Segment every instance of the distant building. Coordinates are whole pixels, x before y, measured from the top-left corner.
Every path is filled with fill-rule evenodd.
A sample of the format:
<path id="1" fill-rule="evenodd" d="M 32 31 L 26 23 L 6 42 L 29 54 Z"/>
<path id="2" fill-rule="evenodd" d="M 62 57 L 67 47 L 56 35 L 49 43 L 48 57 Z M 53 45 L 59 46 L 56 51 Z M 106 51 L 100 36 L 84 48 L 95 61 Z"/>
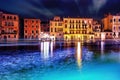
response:
<path id="1" fill-rule="evenodd" d="M 19 38 L 19 16 L 14 14 L 8 14 L 1 12 L 0 13 L 0 40 L 18 40 Z"/>
<path id="2" fill-rule="evenodd" d="M 97 39 L 101 39 L 101 37 L 102 25 L 97 21 L 93 21 L 93 26 L 94 38 Z"/>
<path id="3" fill-rule="evenodd" d="M 120 40 L 120 15 L 115 15 L 117 16 L 113 16 L 112 24 L 113 24 L 112 30 L 113 34 L 113 38 L 117 38 L 118 39 L 119 38 Z"/>
<path id="4" fill-rule="evenodd" d="M 113 26 L 112 22 L 113 18 L 113 15 L 109 14 L 110 15 L 104 16 L 106 17 L 102 19 L 102 22 L 104 27 L 102 31 L 106 31 L 107 30 L 111 31 Z"/>
<path id="5" fill-rule="evenodd" d="M 93 40 L 94 38 L 93 29 L 92 28 L 93 24 L 91 23 L 93 23 L 93 19 L 91 18 L 65 18 L 63 19 L 64 23 L 64 30 L 63 28 L 64 32 L 64 39 L 67 40 Z"/>
<path id="6" fill-rule="evenodd" d="M 104 31 L 106 32 L 107 31 L 112 32 L 112 37 L 116 39 L 120 38 L 120 15 L 113 15 L 109 14 L 109 15 L 105 17 L 102 21 L 104 26 Z"/>
<path id="7" fill-rule="evenodd" d="M 40 25 L 41 23 L 40 19 L 24 19 L 24 39 L 39 39 L 40 35 L 41 29 Z"/>
<path id="8" fill-rule="evenodd" d="M 53 20 L 50 20 L 50 35 L 53 36 L 54 36 L 55 40 L 58 40 L 63 39 L 63 34 L 64 36 L 63 31 L 63 22 L 60 17 L 56 16 L 56 18 L 55 16 Z"/>
<path id="9" fill-rule="evenodd" d="M 48 35 L 50 31 L 50 27 L 49 22 L 41 22 L 41 32 L 48 33 Z"/>
<path id="10" fill-rule="evenodd" d="M 101 32 L 101 40 L 112 39 L 113 39 L 112 32 Z"/>

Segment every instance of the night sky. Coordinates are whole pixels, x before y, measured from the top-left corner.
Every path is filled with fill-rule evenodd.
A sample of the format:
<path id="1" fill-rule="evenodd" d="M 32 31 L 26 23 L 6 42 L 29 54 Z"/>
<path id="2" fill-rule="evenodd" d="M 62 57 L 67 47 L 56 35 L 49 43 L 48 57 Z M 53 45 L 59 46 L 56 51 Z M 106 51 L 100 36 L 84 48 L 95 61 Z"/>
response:
<path id="1" fill-rule="evenodd" d="M 51 19 L 51 18 L 55 16 L 68 17 L 68 16 L 73 17 L 87 17 L 100 18 L 104 17 L 104 14 L 106 14 L 110 13 L 115 14 L 120 12 L 120 0 L 0 0 L 0 10 L 3 11 L 11 13 L 13 13 L 17 14 L 22 17 L 39 18 L 43 20 Z"/>

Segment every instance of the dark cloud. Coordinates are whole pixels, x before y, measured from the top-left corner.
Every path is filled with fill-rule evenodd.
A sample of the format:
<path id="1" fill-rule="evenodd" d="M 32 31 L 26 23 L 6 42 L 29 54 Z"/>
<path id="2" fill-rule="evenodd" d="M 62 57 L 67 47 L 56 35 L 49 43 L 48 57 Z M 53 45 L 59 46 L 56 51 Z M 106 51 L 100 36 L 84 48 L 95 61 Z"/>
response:
<path id="1" fill-rule="evenodd" d="M 0 0 L 0 10 L 6 11 L 11 13 L 15 13 L 18 14 L 23 17 L 31 17 L 40 18 L 44 20 L 47 19 L 51 18 L 56 15 L 64 17 L 68 16 L 75 17 L 79 16 L 82 17 L 92 17 L 97 18 L 95 17 L 99 18 L 103 17 L 103 15 L 110 12 L 114 14 L 120 12 L 120 0 Z"/>

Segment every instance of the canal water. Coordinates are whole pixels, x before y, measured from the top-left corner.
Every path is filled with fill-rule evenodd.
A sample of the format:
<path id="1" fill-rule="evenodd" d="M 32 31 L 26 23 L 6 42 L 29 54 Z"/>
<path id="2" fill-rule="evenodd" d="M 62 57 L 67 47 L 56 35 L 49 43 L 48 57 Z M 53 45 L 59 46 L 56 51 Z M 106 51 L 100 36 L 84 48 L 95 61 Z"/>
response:
<path id="1" fill-rule="evenodd" d="M 116 44 L 112 45 L 109 45 L 104 42 L 100 42 L 99 45 L 89 44 L 84 44 L 80 42 L 76 42 L 72 43 L 68 42 L 41 42 L 37 44 L 23 45 L 1 46 L 0 47 L 0 80 L 120 80 L 120 45 Z"/>

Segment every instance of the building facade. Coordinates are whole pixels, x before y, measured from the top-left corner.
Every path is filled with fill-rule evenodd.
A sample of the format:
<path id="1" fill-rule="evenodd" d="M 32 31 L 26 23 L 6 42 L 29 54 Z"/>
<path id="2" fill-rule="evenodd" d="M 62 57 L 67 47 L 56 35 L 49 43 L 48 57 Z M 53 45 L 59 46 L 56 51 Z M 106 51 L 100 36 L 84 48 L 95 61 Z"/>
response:
<path id="1" fill-rule="evenodd" d="M 120 15 L 115 15 L 117 16 L 113 16 L 112 23 L 113 24 L 112 27 L 113 25 L 112 30 L 113 34 L 113 38 L 120 39 Z"/>
<path id="2" fill-rule="evenodd" d="M 41 32 L 48 33 L 48 35 L 50 31 L 50 27 L 49 22 L 41 22 Z"/>
<path id="3" fill-rule="evenodd" d="M 120 15 L 113 15 L 109 14 L 109 15 L 105 17 L 102 21 L 104 26 L 104 32 L 112 32 L 112 38 L 116 39 L 120 39 Z"/>
<path id="4" fill-rule="evenodd" d="M 39 39 L 40 37 L 41 27 L 40 26 L 41 22 L 40 19 L 24 19 L 24 39 Z"/>
<path id="5" fill-rule="evenodd" d="M 0 13 L 0 40 L 18 40 L 19 38 L 19 16 L 14 14 L 8 14 L 1 12 Z"/>
<path id="6" fill-rule="evenodd" d="M 93 41 L 94 37 L 92 26 L 93 19 L 91 18 L 65 18 L 63 19 L 64 25 L 64 30 L 63 28 L 64 32 L 64 39 L 67 40 L 91 40 L 92 39 Z"/>
<path id="7" fill-rule="evenodd" d="M 112 31 L 112 25 L 113 27 L 112 21 L 113 19 L 113 15 L 109 14 L 110 15 L 104 16 L 106 17 L 102 19 L 102 22 L 104 27 L 102 31 Z"/>
<path id="8" fill-rule="evenodd" d="M 101 38 L 102 25 L 97 21 L 93 21 L 93 28 L 94 36 L 95 40 L 100 40 Z"/>
<path id="9" fill-rule="evenodd" d="M 55 16 L 53 20 L 50 20 L 50 36 L 54 36 L 55 41 L 56 40 L 60 40 L 63 39 L 63 34 L 64 36 L 63 31 L 63 22 L 60 17 L 56 16 Z"/>

